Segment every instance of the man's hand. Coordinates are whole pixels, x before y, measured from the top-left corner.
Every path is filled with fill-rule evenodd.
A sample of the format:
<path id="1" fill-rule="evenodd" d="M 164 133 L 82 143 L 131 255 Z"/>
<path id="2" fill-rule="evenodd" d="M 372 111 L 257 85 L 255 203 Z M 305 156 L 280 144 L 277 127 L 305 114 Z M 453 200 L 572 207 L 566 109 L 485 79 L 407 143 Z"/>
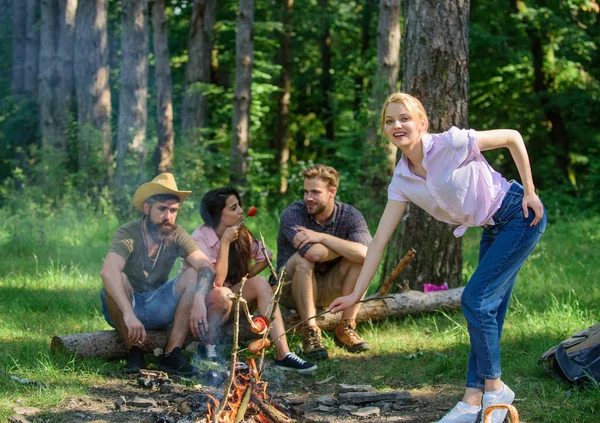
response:
<path id="1" fill-rule="evenodd" d="M 129 343 L 134 344 L 143 344 L 146 339 L 146 332 L 145 328 L 139 319 L 132 313 L 123 314 L 123 321 L 127 329 Z"/>
<path id="2" fill-rule="evenodd" d="M 298 250 L 302 249 L 305 246 L 310 243 L 322 243 L 322 233 L 316 232 L 307 228 L 299 226 L 295 228 L 297 232 L 293 239 L 293 246 Z"/>
<path id="3" fill-rule="evenodd" d="M 203 297 L 196 296 L 190 314 L 189 324 L 190 326 L 190 332 L 196 337 L 200 337 L 208 331 L 207 312 Z"/>

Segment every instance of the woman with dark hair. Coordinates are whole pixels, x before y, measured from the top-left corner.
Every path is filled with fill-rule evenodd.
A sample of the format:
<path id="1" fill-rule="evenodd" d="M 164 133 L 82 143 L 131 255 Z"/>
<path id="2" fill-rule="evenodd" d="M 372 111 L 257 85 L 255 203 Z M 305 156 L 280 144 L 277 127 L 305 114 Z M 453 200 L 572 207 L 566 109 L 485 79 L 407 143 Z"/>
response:
<path id="1" fill-rule="evenodd" d="M 215 268 L 216 275 L 212 289 L 206 300 L 209 327 L 204 340 L 207 358 L 212 359 L 216 358 L 215 343 L 215 335 L 221 325 L 230 315 L 232 303 L 226 296 L 233 292 L 239 292 L 241 278 L 248 275 L 242 295 L 249 304 L 256 301 L 258 310 L 261 315 L 266 315 L 273 295 L 272 289 L 266 277 L 258 275 L 267 265 L 266 259 L 262 251 L 262 244 L 250 232 L 243 223 L 243 211 L 239 194 L 236 190 L 230 187 L 222 187 L 207 192 L 201 202 L 200 213 L 205 223 L 193 232 L 192 237 L 199 247 L 207 256 Z M 317 366 L 300 358 L 289 350 L 286 337 L 282 337 L 274 342 L 276 351 L 276 366 L 283 370 L 295 370 L 301 373 L 313 373 Z M 285 333 L 281 311 L 277 307 L 274 312 L 271 334 L 273 340 Z M 269 251 L 269 257 L 273 254 Z"/>

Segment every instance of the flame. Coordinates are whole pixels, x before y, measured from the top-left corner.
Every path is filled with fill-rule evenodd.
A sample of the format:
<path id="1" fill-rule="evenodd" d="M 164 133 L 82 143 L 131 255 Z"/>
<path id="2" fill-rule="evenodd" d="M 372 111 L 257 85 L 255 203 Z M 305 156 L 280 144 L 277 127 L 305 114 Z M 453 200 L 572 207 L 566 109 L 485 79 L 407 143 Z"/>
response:
<path id="1" fill-rule="evenodd" d="M 255 422 L 266 423 L 271 423 L 272 421 L 252 400 L 248 401 L 245 409 L 240 409 L 244 400 L 244 396 L 248 389 L 252 389 L 251 393 L 252 397 L 258 398 L 271 406 L 272 404 L 266 393 L 268 382 L 261 380 L 254 358 L 247 361 L 248 371 L 242 371 L 242 367 L 236 368 L 236 373 L 233 380 L 233 387 L 226 400 L 227 404 L 225 408 L 219 417 L 218 423 L 232 423 L 243 420 L 244 416 L 252 416 Z M 219 401 L 212 396 L 208 395 L 214 404 L 208 404 L 207 418 L 211 423 L 215 412 L 219 405 Z M 238 416 L 239 412 L 244 412 L 244 415 Z M 281 417 L 288 418 L 283 413 Z"/>

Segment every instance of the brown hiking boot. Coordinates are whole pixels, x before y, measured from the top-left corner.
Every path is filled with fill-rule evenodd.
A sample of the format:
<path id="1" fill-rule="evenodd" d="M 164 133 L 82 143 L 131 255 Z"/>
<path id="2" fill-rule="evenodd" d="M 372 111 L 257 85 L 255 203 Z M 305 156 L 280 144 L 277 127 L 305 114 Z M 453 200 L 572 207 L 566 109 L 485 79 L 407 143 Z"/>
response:
<path id="1" fill-rule="evenodd" d="M 355 329 L 356 325 L 354 321 L 350 320 L 343 320 L 335 327 L 335 336 L 336 344 L 344 348 L 350 352 L 355 353 L 361 352 L 370 349 L 370 345 L 363 339 L 360 336 Z"/>
<path id="2" fill-rule="evenodd" d="M 303 330 L 303 355 L 307 357 L 308 359 L 313 360 L 328 359 L 328 354 L 324 347 L 321 334 L 321 331 L 319 327 L 313 327 L 306 325 Z"/>

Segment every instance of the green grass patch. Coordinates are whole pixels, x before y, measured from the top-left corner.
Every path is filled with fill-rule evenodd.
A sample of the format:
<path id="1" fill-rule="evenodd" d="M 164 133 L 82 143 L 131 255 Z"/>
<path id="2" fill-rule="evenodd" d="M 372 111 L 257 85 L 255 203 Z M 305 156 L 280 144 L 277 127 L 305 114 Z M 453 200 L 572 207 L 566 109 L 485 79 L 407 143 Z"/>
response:
<path id="1" fill-rule="evenodd" d="M 49 353 L 51 336 L 108 329 L 100 310 L 99 291 L 101 283 L 98 273 L 118 222 L 114 217 L 67 208 L 58 212 L 41 214 L 29 213 L 16 216 L 0 209 L 0 340 L 2 347 L 0 360 L 0 421 L 6 421 L 18 399 L 21 405 L 45 409 L 60 405 L 68 396 L 85 394 L 91 385 L 99 384 L 118 375 L 121 362 L 97 360 L 78 360 L 68 356 Z M 504 379 L 516 392 L 524 422 L 596 422 L 600 420 L 600 390 L 575 390 L 547 376 L 536 362 L 543 352 L 575 332 L 600 320 L 597 306 L 600 302 L 599 270 L 600 252 L 594 247 L 600 236 L 600 218 L 572 221 L 562 221 L 549 225 L 542 241 L 520 273 L 507 319 L 502 345 Z M 419 317 L 411 317 L 361 325 L 360 332 L 374 347 L 368 354 L 349 355 L 334 345 L 331 334 L 326 334 L 326 343 L 333 359 L 321 364 L 314 377 L 319 381 L 333 374 L 336 383 L 368 383 L 380 389 L 400 389 L 437 390 L 455 401 L 461 396 L 469 347 L 466 323 L 461 312 L 448 314 L 440 313 Z M 261 230 L 270 249 L 276 252 L 277 211 L 263 213 L 247 222 L 257 237 Z M 465 239 L 464 273 L 467 278 L 476 267 L 479 230 L 470 229 Z M 201 223 L 197 213 L 190 213 L 181 223 L 190 231 Z M 11 379 L 10 375 L 39 382 L 39 386 L 24 385 Z M 290 339 L 292 349 L 301 347 L 301 337 L 295 336 Z M 299 391 L 303 379 L 298 378 Z"/>

